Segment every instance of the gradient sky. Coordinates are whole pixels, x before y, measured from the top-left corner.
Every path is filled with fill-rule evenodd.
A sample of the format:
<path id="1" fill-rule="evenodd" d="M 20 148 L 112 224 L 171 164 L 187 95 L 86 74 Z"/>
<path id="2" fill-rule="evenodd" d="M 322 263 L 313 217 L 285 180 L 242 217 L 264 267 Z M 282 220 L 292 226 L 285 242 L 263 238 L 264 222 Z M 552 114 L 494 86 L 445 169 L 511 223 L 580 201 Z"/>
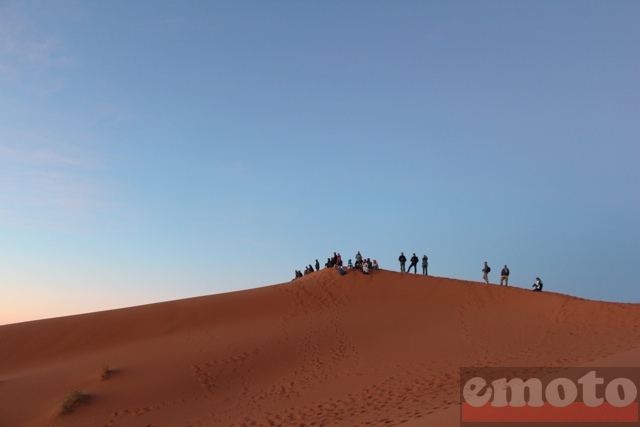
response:
<path id="1" fill-rule="evenodd" d="M 358 251 L 379 261 L 382 268 L 398 270 L 398 253 L 429 255 L 432 275 L 481 281 L 483 260 L 490 264 L 494 284 L 504 263 L 511 268 L 511 285 L 528 288 L 539 275 L 547 290 L 607 301 L 640 302 L 640 1 L 102 1 L 0 1 L 0 324 L 86 312 L 263 286 L 291 280 L 295 270 L 340 251 L 346 261 Z"/>

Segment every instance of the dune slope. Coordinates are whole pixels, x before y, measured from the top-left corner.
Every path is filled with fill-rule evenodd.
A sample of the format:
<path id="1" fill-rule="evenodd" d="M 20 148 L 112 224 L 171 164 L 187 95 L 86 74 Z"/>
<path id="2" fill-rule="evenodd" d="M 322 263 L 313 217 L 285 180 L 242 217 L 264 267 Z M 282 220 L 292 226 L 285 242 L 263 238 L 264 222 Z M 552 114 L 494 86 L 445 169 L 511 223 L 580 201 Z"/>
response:
<path id="1" fill-rule="evenodd" d="M 461 366 L 575 366 L 606 360 L 638 367 L 640 340 L 640 305 L 597 302 L 551 293 L 535 293 L 522 289 L 383 271 L 366 276 L 353 271 L 341 278 L 335 270 L 322 270 L 292 282 L 258 289 L 69 317 L 0 326 L 0 426 L 283 426 L 324 425 L 329 426 L 458 425 L 458 373 Z M 69 414 L 59 415 L 62 399 L 77 388 L 89 397 Z M 101 372 L 108 366 L 111 378 L 101 381 Z"/>

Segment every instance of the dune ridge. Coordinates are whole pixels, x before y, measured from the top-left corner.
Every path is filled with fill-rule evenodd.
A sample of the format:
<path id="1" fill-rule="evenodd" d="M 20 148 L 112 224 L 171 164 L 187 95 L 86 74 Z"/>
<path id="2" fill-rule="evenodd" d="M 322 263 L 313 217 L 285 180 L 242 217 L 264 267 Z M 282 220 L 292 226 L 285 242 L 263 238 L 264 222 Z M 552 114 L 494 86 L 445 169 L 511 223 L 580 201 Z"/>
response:
<path id="1" fill-rule="evenodd" d="M 398 273 L 382 270 L 366 275 L 353 271 L 342 277 L 333 269 L 324 269 L 294 281 L 256 289 L 82 315 L 0 326 L 0 427 L 9 426 L 304 426 L 429 426 L 458 425 L 460 366 L 572 366 L 598 363 L 640 367 L 640 304 L 611 303 L 585 300 L 571 296 L 436 277 Z M 77 388 L 89 397 L 66 415 L 57 415 L 64 397 Z M 112 371 L 109 380 L 99 378 L 105 365 Z"/>

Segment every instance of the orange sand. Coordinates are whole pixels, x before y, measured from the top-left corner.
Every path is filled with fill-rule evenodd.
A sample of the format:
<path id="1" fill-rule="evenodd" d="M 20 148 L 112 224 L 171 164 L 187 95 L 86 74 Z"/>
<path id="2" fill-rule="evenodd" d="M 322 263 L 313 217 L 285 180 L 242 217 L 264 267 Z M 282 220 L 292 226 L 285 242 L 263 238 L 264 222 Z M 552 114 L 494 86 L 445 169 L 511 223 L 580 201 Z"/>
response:
<path id="1" fill-rule="evenodd" d="M 354 271 L 341 278 L 335 270 L 322 270 L 292 282 L 258 289 L 62 318 L 0 326 L 0 427 L 45 426 L 339 426 L 453 426 L 459 423 L 459 368 L 467 366 L 640 366 L 640 304 L 621 304 L 590 301 L 564 295 L 418 275 L 379 271 L 367 276 Z M 67 415 L 58 415 L 63 398 L 77 388 L 90 397 Z M 106 365 L 113 371 L 111 377 L 103 382 L 99 376 Z"/>

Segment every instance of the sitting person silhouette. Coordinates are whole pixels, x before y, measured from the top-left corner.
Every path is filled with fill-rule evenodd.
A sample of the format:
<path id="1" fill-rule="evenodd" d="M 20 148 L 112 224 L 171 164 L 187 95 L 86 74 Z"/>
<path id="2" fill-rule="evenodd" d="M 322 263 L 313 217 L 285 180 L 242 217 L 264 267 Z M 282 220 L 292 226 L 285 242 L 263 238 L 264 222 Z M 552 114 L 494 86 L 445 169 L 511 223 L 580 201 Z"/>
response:
<path id="1" fill-rule="evenodd" d="M 539 277 L 538 278 L 537 276 L 536 281 L 532 286 L 534 288 L 533 291 L 536 292 L 541 292 L 543 288 L 543 284 Z"/>

